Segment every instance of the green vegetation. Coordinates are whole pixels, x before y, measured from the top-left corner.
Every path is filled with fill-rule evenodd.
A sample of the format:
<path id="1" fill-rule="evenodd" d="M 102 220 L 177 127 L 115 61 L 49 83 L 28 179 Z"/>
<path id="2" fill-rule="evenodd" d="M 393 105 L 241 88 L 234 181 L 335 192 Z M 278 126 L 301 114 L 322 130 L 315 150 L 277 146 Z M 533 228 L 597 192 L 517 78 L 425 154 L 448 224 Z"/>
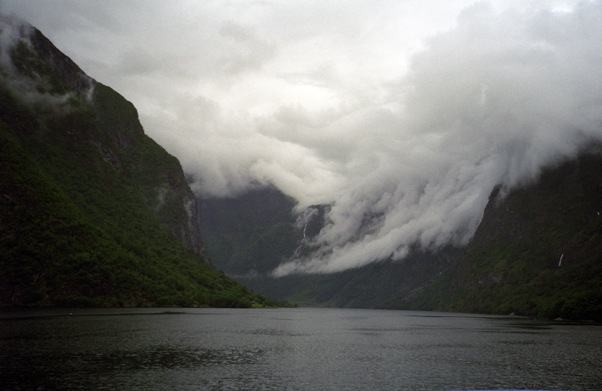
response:
<path id="1" fill-rule="evenodd" d="M 77 79 L 84 76 L 72 72 L 67 80 L 59 71 L 77 67 L 37 35 L 38 44 L 56 51 L 51 59 L 43 57 L 26 43 L 17 43 L 11 54 L 21 83 L 12 83 L 9 71 L 0 70 L 0 306 L 183 306 L 262 307 L 277 304 L 252 292 L 209 265 L 192 243 L 186 243 L 182 236 L 194 237 L 194 233 L 184 231 L 189 217 L 183 202 L 192 197 L 178 161 L 143 133 L 134 107 L 110 88 L 97 84 L 91 103 L 82 97 L 76 87 Z M 64 93 L 69 93 L 69 100 L 60 99 Z"/>
<path id="2" fill-rule="evenodd" d="M 464 254 L 425 290 L 425 294 L 402 307 L 408 308 L 525 315 L 542 318 L 584 319 L 602 321 L 602 217 L 599 212 L 602 208 L 602 182 L 601 177 L 602 153 L 595 147 L 575 160 L 546 171 L 537 183 L 512 192 L 506 199 L 496 202 L 494 194 L 477 233 Z"/>

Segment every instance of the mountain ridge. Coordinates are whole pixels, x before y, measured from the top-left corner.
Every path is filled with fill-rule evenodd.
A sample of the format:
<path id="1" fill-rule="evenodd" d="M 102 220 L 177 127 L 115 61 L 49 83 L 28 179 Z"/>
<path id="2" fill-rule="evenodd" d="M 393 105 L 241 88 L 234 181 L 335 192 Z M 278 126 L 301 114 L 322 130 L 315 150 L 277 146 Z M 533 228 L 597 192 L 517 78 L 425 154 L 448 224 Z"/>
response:
<path id="1" fill-rule="evenodd" d="M 246 307 L 273 305 L 269 300 L 252 292 L 213 268 L 205 254 L 196 221 L 196 200 L 186 181 L 179 162 L 145 134 L 134 106 L 111 88 L 93 80 L 36 29 L 26 23 L 7 17 L 0 17 L 0 306 L 192 306 Z"/>

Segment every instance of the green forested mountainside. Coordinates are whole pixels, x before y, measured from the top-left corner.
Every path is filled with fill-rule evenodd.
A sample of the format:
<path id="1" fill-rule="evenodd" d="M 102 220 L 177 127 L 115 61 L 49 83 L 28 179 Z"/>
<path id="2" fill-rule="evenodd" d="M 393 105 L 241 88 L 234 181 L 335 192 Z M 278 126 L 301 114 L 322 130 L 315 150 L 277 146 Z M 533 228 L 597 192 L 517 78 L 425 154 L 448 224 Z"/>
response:
<path id="1" fill-rule="evenodd" d="M 270 303 L 210 266 L 203 254 L 196 219 L 196 203 L 177 160 L 144 134 L 133 105 L 111 89 L 89 78 L 38 31 L 3 19 L 0 30 L 12 29 L 20 38 L 1 48 L 4 54 L 0 70 L 0 306 L 264 306 Z"/>
<path id="2" fill-rule="evenodd" d="M 412 300 L 405 300 L 411 308 L 527 315 L 549 318 L 582 319 L 602 320 L 602 149 L 595 147 L 576 159 L 545 171 L 538 182 L 514 191 L 501 200 L 493 194 L 477 232 L 461 257 L 418 297 Z"/>

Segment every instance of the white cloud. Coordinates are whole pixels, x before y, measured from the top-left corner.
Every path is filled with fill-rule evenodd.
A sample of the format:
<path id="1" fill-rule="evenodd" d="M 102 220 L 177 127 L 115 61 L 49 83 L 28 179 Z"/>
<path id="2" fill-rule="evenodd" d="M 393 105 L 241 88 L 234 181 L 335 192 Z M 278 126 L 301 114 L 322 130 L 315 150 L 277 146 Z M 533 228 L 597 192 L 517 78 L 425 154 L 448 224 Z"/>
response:
<path id="1" fill-rule="evenodd" d="M 458 27 L 430 39 L 425 50 L 414 57 L 410 71 L 391 92 L 399 94 L 399 111 L 382 122 L 377 115 L 367 122 L 386 130 L 366 143 L 367 148 L 359 153 L 359 170 L 349 170 L 346 175 L 348 182 L 343 195 L 336 199 L 329 217 L 331 222 L 316 240 L 317 251 L 308 259 L 295 260 L 276 269 L 276 275 L 298 272 L 331 272 L 364 265 L 375 260 L 405 256 L 410 246 L 417 244 L 424 248 L 437 248 L 449 243 L 462 244 L 469 240 L 477 226 L 491 191 L 498 183 L 508 189 L 537 178 L 542 168 L 574 156 L 583 147 L 595 140 L 602 141 L 602 63 L 600 37 L 602 22 L 602 8 L 599 3 L 582 3 L 571 12 L 529 11 L 498 11 L 484 3 L 466 9 L 459 17 Z M 360 134 L 359 129 L 347 126 L 348 134 Z M 369 162 L 368 157 L 375 154 L 379 157 Z M 362 172 L 361 167 L 369 167 L 369 173 Z"/>
<path id="2" fill-rule="evenodd" d="M 449 242 L 463 243 L 473 234 L 493 186 L 500 184 L 509 188 L 536 178 L 542 167 L 575 155 L 588 142 L 602 139 L 602 6 L 599 1 L 517 0 L 483 2 L 430 0 L 394 1 L 215 1 L 167 3 L 160 1 L 52 1 L 25 1 L 5 1 L 0 10 L 15 12 L 32 22 L 96 79 L 115 88 L 136 104 L 146 131 L 181 160 L 186 171 L 196 177 L 195 190 L 206 195 L 222 196 L 236 193 L 254 185 L 271 183 L 300 201 L 300 208 L 317 203 L 332 203 L 330 223 L 316 240 L 317 251 L 312 257 L 283 265 L 276 273 L 336 271 L 391 257 L 402 258 L 412 244 L 435 248 Z"/>

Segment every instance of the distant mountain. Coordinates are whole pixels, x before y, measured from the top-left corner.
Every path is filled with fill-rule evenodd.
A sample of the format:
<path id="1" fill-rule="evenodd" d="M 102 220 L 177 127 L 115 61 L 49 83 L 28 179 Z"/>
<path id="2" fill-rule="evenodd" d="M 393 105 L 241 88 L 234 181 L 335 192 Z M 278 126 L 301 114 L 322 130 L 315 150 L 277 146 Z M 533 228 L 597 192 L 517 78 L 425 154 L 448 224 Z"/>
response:
<path id="1" fill-rule="evenodd" d="M 231 198 L 198 199 L 199 209 L 198 219 L 208 251 L 209 257 L 218 260 L 216 264 L 219 269 L 230 275 L 238 278 L 253 277 L 268 273 L 294 253 L 295 249 L 302 241 L 302 231 L 298 229 L 292 210 L 296 203 L 274 188 L 259 188 Z"/>
<path id="2" fill-rule="evenodd" d="M 339 273 L 320 275 L 294 275 L 281 278 L 271 278 L 270 274 L 276 266 L 296 256 L 307 254 L 310 250 L 305 242 L 318 234 L 323 225 L 328 206 L 312 206 L 297 217 L 292 213 L 296 203 L 273 187 L 255 189 L 235 197 L 223 198 L 199 199 L 199 219 L 207 252 L 218 268 L 254 290 L 270 297 L 290 300 L 303 305 L 344 307 L 383 308 L 395 306 L 397 297 L 411 291 L 439 274 L 460 252 L 456 249 L 447 249 L 436 254 L 417 251 L 401 262 L 386 261 Z"/>
<path id="3" fill-rule="evenodd" d="M 227 200 L 206 200 L 201 202 L 201 221 L 206 218 L 203 227 L 208 252 L 213 258 L 217 267 L 236 276 L 239 281 L 263 294 L 308 305 L 373 308 L 421 309 L 524 315 L 553 318 L 602 320 L 602 153 L 599 147 L 594 147 L 576 159 L 545 170 L 539 181 L 500 197 L 499 189 L 493 193 L 475 236 L 466 248 L 448 248 L 435 252 L 415 250 L 401 262 L 383 261 L 360 268 L 334 274 L 290 276 L 274 279 L 267 274 L 280 260 L 289 259 L 303 247 L 303 230 L 307 228 L 289 214 L 295 203 L 274 190 L 259 190 Z M 320 229 L 326 207 L 321 207 L 320 212 L 307 221 L 312 228 L 305 234 L 315 235 Z"/>
<path id="4" fill-rule="evenodd" d="M 134 106 L 113 90 L 89 77 L 35 28 L 23 22 L 0 15 L 0 306 L 63 306 L 82 305 L 105 306 L 241 306 L 264 305 L 268 302 L 213 268 L 204 254 L 197 221 L 196 199 L 187 184 L 178 160 L 145 135 Z"/>

